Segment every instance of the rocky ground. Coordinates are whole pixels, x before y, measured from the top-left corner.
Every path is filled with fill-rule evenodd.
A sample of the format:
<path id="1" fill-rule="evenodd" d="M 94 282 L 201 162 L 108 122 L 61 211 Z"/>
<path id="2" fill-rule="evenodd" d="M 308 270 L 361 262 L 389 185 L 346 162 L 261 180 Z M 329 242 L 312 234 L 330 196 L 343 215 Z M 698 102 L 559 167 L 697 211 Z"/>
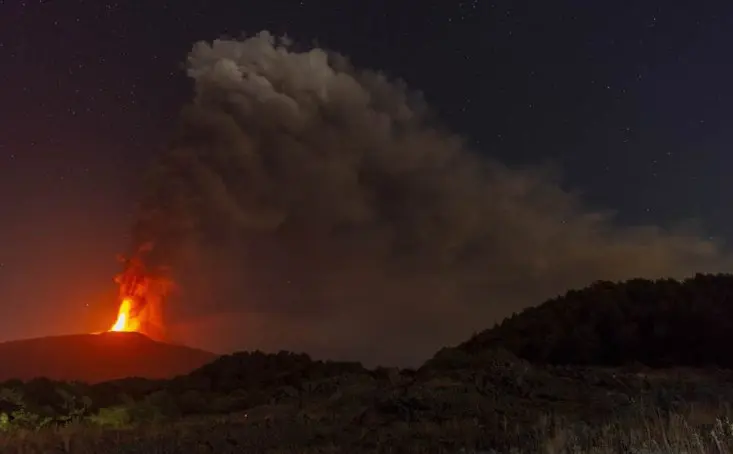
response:
<path id="1" fill-rule="evenodd" d="M 733 401 L 733 372 L 716 370 L 648 370 L 642 366 L 623 369 L 577 368 L 532 365 L 500 349 L 473 357 L 447 348 L 418 371 L 381 370 L 336 374 L 326 378 L 268 389 L 267 403 L 235 414 L 189 418 L 177 423 L 117 431 L 82 429 L 32 438 L 33 444 L 60 452 L 149 453 L 328 452 L 512 452 L 561 452 L 571 446 L 585 453 L 604 445 L 608 452 L 652 452 L 628 445 L 643 443 L 636 432 L 646 432 L 647 444 L 670 444 L 669 429 L 676 424 L 704 437 L 713 432 L 724 438 L 732 431 L 718 419 L 727 413 L 726 403 Z M 12 453 L 18 441 L 12 441 L 2 452 Z M 24 452 L 31 452 L 26 438 Z M 700 443 L 715 443 L 704 438 Z"/>

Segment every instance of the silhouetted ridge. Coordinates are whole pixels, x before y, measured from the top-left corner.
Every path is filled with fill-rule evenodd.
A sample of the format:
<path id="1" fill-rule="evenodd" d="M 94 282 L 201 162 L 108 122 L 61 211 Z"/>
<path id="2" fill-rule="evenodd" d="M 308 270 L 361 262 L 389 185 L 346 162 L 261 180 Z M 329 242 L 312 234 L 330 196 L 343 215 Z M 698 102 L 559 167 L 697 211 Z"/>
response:
<path id="1" fill-rule="evenodd" d="M 456 348 L 461 351 L 473 355 L 495 348 L 501 347 L 527 360 L 538 363 L 615 366 L 639 362 L 652 367 L 679 366 L 715 366 L 733 369 L 733 357 L 730 353 L 730 345 L 733 338 L 733 276 L 724 274 L 710 275 L 699 274 L 682 282 L 670 279 L 657 280 L 635 279 L 620 283 L 601 281 L 581 290 L 574 290 L 508 318 L 496 327 L 483 331 Z"/>
<path id="2" fill-rule="evenodd" d="M 359 363 L 326 361 L 314 361 L 306 354 L 283 351 L 276 354 L 268 354 L 258 351 L 253 352 L 240 352 L 220 357 L 212 362 L 201 367 L 186 375 L 173 380 L 172 386 L 177 388 L 210 389 L 227 392 L 238 390 L 250 390 L 278 386 L 288 386 L 299 387 L 304 382 L 353 373 L 358 374 L 367 373 L 366 369 Z"/>
<path id="3" fill-rule="evenodd" d="M 215 359 L 217 355 L 197 349 L 155 341 L 141 334 L 135 333 L 103 333 L 59 336 L 12 341 L 0 343 L 0 381 L 13 379 L 28 380 L 42 377 L 54 380 L 77 381 L 94 383 L 130 377 L 138 377 L 150 379 L 166 379 L 187 373 Z"/>

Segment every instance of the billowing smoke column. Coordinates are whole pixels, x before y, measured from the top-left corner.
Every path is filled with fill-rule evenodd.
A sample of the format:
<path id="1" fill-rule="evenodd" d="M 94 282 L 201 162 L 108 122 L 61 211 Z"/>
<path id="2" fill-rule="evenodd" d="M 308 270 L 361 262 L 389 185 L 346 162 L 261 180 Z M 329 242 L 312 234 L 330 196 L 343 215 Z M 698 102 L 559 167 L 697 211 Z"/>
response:
<path id="1" fill-rule="evenodd" d="M 679 277 L 729 266 L 716 244 L 688 231 L 668 231 L 651 226 L 621 227 L 610 214 L 587 211 L 573 195 L 562 190 L 551 174 L 540 169 L 513 170 L 469 151 L 461 138 L 437 126 L 420 95 L 376 72 L 357 70 L 344 57 L 315 48 L 302 52 L 264 32 L 247 39 L 196 43 L 188 58 L 188 74 L 195 82 L 195 99 L 183 112 L 180 130 L 151 173 L 135 233 L 139 245 L 153 242 L 155 246 L 144 258 L 148 270 L 171 266 L 183 292 L 180 300 L 169 305 L 172 324 L 210 348 L 306 350 L 318 356 L 343 357 L 387 364 L 415 364 L 443 345 L 458 342 L 517 310 L 595 280 L 639 277 Z"/>

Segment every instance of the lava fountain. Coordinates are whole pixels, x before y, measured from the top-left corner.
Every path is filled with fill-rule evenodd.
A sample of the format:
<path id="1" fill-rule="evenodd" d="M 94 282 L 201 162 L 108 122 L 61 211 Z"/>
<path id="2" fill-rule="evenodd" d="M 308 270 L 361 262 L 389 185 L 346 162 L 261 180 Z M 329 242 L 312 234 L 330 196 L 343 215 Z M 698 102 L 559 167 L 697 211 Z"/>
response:
<path id="1" fill-rule="evenodd" d="M 140 254 L 138 255 L 129 259 L 122 259 L 125 265 L 124 271 L 115 278 L 120 288 L 120 303 L 116 320 L 109 330 L 113 332 L 138 332 L 154 339 L 162 340 L 166 337 L 163 316 L 163 301 L 173 286 L 173 282 L 162 274 L 154 275 L 147 270 Z"/>
<path id="2" fill-rule="evenodd" d="M 135 332 L 140 330 L 140 322 L 138 318 L 131 316 L 131 311 L 133 304 L 132 300 L 129 298 L 124 298 L 120 304 L 117 319 L 109 331 L 118 332 Z"/>

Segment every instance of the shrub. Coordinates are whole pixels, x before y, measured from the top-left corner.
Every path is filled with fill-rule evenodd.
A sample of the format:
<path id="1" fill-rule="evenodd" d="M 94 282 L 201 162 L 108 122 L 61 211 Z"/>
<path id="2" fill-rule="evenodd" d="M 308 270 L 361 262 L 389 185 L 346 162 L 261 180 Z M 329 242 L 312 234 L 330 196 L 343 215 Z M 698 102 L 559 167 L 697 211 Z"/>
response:
<path id="1" fill-rule="evenodd" d="M 89 416 L 87 419 L 94 424 L 105 427 L 118 428 L 128 427 L 132 421 L 131 415 L 129 409 L 123 406 L 117 406 L 115 407 L 101 408 L 97 414 Z"/>

